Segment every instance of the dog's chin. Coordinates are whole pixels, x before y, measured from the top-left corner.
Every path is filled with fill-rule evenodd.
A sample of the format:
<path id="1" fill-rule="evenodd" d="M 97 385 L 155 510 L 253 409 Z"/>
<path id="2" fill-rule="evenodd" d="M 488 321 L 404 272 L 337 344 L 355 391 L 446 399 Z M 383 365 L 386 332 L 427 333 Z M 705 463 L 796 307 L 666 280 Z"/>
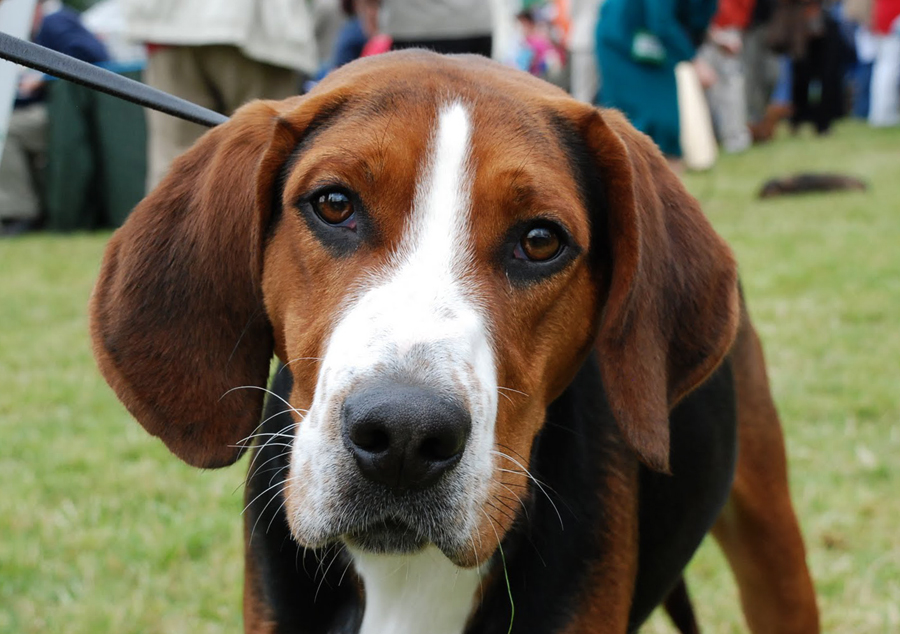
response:
<path id="1" fill-rule="evenodd" d="M 395 555 L 412 554 L 420 551 L 429 543 L 428 539 L 417 532 L 414 528 L 396 520 L 385 520 L 368 526 L 353 530 L 342 536 L 343 541 L 353 548 L 363 552 L 382 555 Z"/>
<path id="2" fill-rule="evenodd" d="M 380 555 L 401 555 L 417 553 L 429 545 L 435 545 L 452 560 L 450 553 L 456 550 L 441 542 L 440 536 L 432 536 L 427 529 L 414 526 L 400 519 L 386 518 L 364 524 L 355 523 L 327 526 L 313 524 L 309 525 L 295 517 L 290 527 L 294 541 L 306 548 L 323 548 L 336 542 L 342 542 L 354 551 Z"/>
<path id="3" fill-rule="evenodd" d="M 378 555 L 410 555 L 418 553 L 430 546 L 434 546 L 444 554 L 452 563 L 461 568 L 473 568 L 485 563 L 469 548 L 462 548 L 424 536 L 412 527 L 400 521 L 389 520 L 348 532 L 339 539 L 355 552 Z"/>

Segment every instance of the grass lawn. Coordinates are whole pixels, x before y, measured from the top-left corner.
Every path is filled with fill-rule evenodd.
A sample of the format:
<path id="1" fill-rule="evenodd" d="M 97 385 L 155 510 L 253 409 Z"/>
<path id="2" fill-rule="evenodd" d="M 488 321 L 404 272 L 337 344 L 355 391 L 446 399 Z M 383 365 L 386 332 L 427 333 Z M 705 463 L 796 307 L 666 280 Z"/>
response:
<path id="1" fill-rule="evenodd" d="M 772 382 L 787 433 L 793 491 L 820 600 L 824 631 L 864 633 L 900 632 L 900 360 L 900 130 L 879 131 L 845 122 L 829 138 L 784 138 L 740 156 L 725 156 L 711 173 L 687 175 L 688 185 L 737 252 L 748 301 L 767 350 Z M 204 472 L 184 466 L 132 421 L 95 370 L 87 340 L 85 308 L 107 235 L 34 236 L 0 242 L 0 608 L 0 633 L 201 632 L 240 631 L 241 555 L 241 485 L 244 467 Z M 688 582 L 706 632 L 745 632 L 731 575 L 715 545 L 707 542 L 689 569 Z M 758 202 L 754 193 L 765 178 L 804 170 L 834 170 L 866 178 L 871 191 Z M 646 633 L 674 631 L 659 614 L 645 628 Z"/>

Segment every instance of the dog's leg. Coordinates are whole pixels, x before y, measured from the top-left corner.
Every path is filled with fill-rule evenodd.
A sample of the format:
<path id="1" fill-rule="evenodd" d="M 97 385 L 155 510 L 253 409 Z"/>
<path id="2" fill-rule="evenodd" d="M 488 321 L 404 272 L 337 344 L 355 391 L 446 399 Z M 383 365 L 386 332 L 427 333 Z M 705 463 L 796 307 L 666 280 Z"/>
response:
<path id="1" fill-rule="evenodd" d="M 664 603 L 664 607 L 672 622 L 681 634 L 701 634 L 683 575 L 676 585 L 670 592 L 666 598 Z"/>
<path id="2" fill-rule="evenodd" d="M 741 327 L 733 350 L 734 370 L 738 408 L 738 460 L 735 481 L 727 504 L 712 532 L 723 549 L 736 577 L 747 622 L 754 633 L 813 633 L 819 631 L 817 604 L 811 579 L 807 568 L 803 541 L 789 495 L 786 457 L 781 426 L 771 395 L 760 342 L 744 309 Z"/>
<path id="3" fill-rule="evenodd" d="M 243 617 L 245 634 L 274 634 L 277 630 L 277 624 L 273 619 L 270 608 L 264 598 L 264 592 L 262 586 L 261 574 L 249 548 L 245 554 L 245 572 L 243 598 Z"/>
<path id="4" fill-rule="evenodd" d="M 614 464 L 610 464 L 605 484 L 607 495 L 604 499 L 607 527 L 605 534 L 601 537 L 603 560 L 595 563 L 590 574 L 590 586 L 567 627 L 563 629 L 564 634 L 592 634 L 623 633 L 629 631 L 629 612 L 637 570 L 638 526 L 638 516 L 637 501 L 634 492 L 637 488 L 638 474 L 637 461 L 623 451 Z"/>

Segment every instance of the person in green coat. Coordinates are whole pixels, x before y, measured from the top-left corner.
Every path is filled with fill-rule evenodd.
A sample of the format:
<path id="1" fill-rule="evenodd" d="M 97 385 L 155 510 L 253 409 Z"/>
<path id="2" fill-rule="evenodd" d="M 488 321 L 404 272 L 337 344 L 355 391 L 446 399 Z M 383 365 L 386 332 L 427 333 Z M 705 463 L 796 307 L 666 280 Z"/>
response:
<path id="1" fill-rule="evenodd" d="M 599 100 L 600 105 L 621 110 L 637 128 L 651 137 L 666 155 L 676 158 L 681 156 L 675 66 L 681 61 L 694 61 L 701 83 L 708 87 L 715 81 L 715 72 L 701 60 L 694 59 L 717 7 L 717 0 L 606 0 L 602 7 L 596 33 L 596 51 L 602 79 Z"/>

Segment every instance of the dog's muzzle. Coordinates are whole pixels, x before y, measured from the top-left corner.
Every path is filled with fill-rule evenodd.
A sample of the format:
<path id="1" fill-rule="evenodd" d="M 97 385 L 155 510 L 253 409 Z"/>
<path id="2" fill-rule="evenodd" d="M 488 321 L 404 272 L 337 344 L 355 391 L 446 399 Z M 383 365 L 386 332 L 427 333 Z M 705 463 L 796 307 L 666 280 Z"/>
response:
<path id="1" fill-rule="evenodd" d="M 358 469 L 358 475 L 369 495 L 358 503 L 371 509 L 372 501 L 379 510 L 373 519 L 356 526 L 345 535 L 345 539 L 353 545 L 372 552 L 408 552 L 417 550 L 434 539 L 436 526 L 427 527 L 421 516 L 427 506 L 437 511 L 437 505 L 429 504 L 428 499 L 444 497 L 445 480 L 462 458 L 472 428 L 470 414 L 455 400 L 433 389 L 401 383 L 386 383 L 357 390 L 347 397 L 342 408 L 342 437 L 344 446 Z"/>

